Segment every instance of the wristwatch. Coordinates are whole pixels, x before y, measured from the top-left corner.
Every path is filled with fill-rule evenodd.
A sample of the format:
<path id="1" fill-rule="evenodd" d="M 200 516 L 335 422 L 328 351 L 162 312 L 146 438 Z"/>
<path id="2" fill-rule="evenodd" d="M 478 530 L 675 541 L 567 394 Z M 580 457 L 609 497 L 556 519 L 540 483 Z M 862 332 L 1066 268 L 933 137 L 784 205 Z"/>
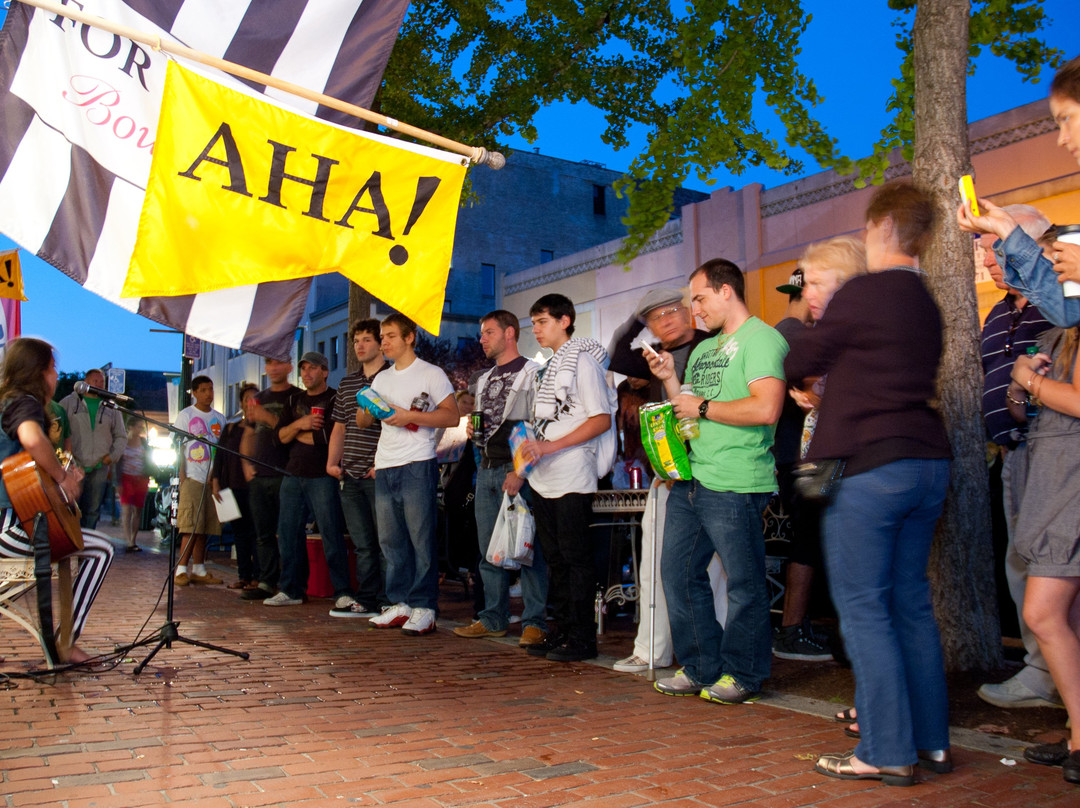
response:
<path id="1" fill-rule="evenodd" d="M 709 399 L 704 399 L 699 406 L 698 410 L 700 419 L 701 418 L 707 419 L 707 415 L 709 404 L 711 403 Z"/>

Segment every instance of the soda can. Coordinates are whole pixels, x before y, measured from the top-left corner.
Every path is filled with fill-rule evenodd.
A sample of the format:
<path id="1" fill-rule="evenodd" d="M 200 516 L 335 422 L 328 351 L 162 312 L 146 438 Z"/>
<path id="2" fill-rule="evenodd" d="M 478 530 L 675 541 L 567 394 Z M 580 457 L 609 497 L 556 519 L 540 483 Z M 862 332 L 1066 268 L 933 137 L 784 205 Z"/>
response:
<path id="1" fill-rule="evenodd" d="M 642 471 L 640 467 L 634 466 L 629 469 L 630 488 L 635 489 L 642 489 Z"/>
<path id="2" fill-rule="evenodd" d="M 474 435 L 482 435 L 483 431 L 484 417 L 484 412 L 479 410 L 471 413 L 470 416 L 470 421 Z"/>

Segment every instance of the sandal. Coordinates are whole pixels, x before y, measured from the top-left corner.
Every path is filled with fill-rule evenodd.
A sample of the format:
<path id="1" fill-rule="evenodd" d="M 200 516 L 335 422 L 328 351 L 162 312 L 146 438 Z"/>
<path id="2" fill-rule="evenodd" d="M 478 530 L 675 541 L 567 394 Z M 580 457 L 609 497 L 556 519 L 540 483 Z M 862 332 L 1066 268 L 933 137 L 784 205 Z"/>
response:
<path id="1" fill-rule="evenodd" d="M 834 715 L 834 720 L 839 723 L 846 723 L 850 724 L 856 722 L 856 711 L 854 707 L 850 708 L 847 708 L 840 712 Z"/>
<path id="2" fill-rule="evenodd" d="M 861 739 L 861 733 L 856 722 L 844 728 L 844 734 L 848 737 L 855 739 Z"/>
<path id="3" fill-rule="evenodd" d="M 239 589 L 244 589 L 249 585 L 247 581 L 242 580 L 238 580 L 231 583 L 226 588 L 236 590 Z"/>
<path id="4" fill-rule="evenodd" d="M 872 772 L 856 772 L 852 764 L 855 754 L 852 752 L 846 755 L 822 755 L 815 764 L 815 771 L 830 777 L 846 780 L 877 780 L 887 785 L 896 786 L 911 786 L 915 784 L 914 767 L 910 765 L 881 767 Z"/>

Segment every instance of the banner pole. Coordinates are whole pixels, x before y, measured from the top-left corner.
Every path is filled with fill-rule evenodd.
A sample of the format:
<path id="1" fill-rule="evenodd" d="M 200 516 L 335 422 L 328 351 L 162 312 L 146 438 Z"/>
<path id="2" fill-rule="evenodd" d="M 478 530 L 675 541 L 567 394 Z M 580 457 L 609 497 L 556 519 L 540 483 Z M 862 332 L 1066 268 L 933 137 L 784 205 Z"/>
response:
<path id="1" fill-rule="evenodd" d="M 154 49 L 187 59 L 312 101 L 431 144 L 466 157 L 475 164 L 485 164 L 496 170 L 505 166 L 505 158 L 501 153 L 463 144 L 378 113 L 261 72 L 161 38 L 124 25 L 100 18 L 50 0 L 17 0 L 23 3 L 129 39 Z"/>

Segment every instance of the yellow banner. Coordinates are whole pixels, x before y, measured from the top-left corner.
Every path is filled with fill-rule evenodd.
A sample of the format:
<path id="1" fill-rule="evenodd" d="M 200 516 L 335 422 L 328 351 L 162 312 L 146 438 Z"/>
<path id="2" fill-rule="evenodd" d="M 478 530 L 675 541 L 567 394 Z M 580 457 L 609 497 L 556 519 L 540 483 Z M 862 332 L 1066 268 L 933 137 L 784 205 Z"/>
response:
<path id="1" fill-rule="evenodd" d="M 18 249 L 0 252 L 0 298 L 6 298 L 23 301 L 27 301 L 24 290 L 21 272 L 21 266 Z"/>
<path id="2" fill-rule="evenodd" d="M 342 129 L 275 106 L 223 86 L 170 62 L 165 85 L 161 117 L 137 239 L 121 296 L 183 295 L 338 271 L 433 334 L 438 334 L 466 160 L 460 156 Z"/>

